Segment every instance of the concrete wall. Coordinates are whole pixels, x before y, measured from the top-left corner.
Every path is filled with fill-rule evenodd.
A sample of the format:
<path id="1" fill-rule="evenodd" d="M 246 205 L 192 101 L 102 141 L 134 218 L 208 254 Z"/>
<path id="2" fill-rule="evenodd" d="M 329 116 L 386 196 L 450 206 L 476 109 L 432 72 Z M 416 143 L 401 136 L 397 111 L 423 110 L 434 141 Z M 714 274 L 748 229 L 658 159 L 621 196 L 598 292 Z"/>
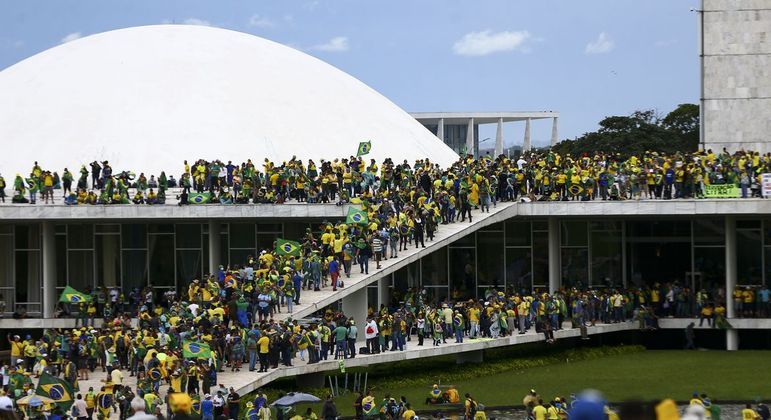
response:
<path id="1" fill-rule="evenodd" d="M 740 149 L 750 149 L 771 153 L 771 141 L 768 135 L 771 131 L 771 54 L 771 0 L 704 0 L 703 8 L 704 124 L 704 139 L 706 147 L 717 151 L 725 147 L 732 151 Z"/>

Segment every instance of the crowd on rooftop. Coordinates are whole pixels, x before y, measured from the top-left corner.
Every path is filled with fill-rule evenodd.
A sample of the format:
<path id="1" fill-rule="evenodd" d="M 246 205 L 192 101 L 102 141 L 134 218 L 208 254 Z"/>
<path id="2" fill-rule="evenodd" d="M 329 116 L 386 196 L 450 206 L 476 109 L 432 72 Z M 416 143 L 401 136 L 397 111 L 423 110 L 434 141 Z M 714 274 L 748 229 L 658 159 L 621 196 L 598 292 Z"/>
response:
<path id="1" fill-rule="evenodd" d="M 65 167 L 60 174 L 55 168 L 47 169 L 35 162 L 28 176 L 16 174 L 12 187 L 12 203 L 54 203 L 61 199 L 66 204 L 166 204 L 169 191 L 180 191 L 174 198 L 179 204 L 216 203 L 228 204 L 304 202 L 311 203 L 347 203 L 354 199 L 358 201 L 406 203 L 421 197 L 435 202 L 441 208 L 461 210 L 460 195 L 465 190 L 472 206 L 489 206 L 490 202 L 516 200 L 521 196 L 528 200 L 607 200 L 705 198 L 705 187 L 713 185 L 732 185 L 740 189 L 742 197 L 760 196 L 761 174 L 771 171 L 771 154 L 746 151 L 716 153 L 711 150 L 669 155 L 653 152 L 625 157 L 611 153 L 565 157 L 550 150 L 523 152 L 518 158 L 465 156 L 445 169 L 427 159 L 398 163 L 388 159 L 379 163 L 361 156 L 319 161 L 292 159 L 279 163 L 268 160 L 256 164 L 250 159 L 240 163 L 200 160 L 183 163 L 184 168 L 178 179 L 164 171 L 159 174 L 136 173 L 132 170 L 114 171 L 108 161 L 95 161 L 81 167 L 75 174 Z M 5 201 L 6 181 L 0 175 L 0 200 Z"/>

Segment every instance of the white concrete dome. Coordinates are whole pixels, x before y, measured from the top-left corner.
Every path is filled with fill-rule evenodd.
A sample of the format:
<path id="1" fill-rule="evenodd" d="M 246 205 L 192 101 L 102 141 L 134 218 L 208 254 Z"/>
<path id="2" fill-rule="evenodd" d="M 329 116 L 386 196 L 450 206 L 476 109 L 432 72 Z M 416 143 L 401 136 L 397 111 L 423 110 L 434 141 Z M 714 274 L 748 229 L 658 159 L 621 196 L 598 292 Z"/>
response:
<path id="1" fill-rule="evenodd" d="M 350 75 L 295 49 L 252 35 L 219 28 L 181 25 L 158 25 L 123 29 L 93 35 L 52 48 L 22 61 L 0 72 L 0 138 L 4 146 L 0 158 L 0 172 L 8 179 L 17 172 L 27 175 L 36 159 L 44 169 L 61 172 L 65 166 L 75 173 L 83 163 L 108 159 L 115 173 L 125 170 L 157 174 L 162 170 L 175 176 L 182 172 L 182 161 L 200 158 L 230 160 L 237 164 L 250 158 L 258 165 L 266 157 L 278 162 L 296 157 L 318 160 L 354 155 L 360 141 L 372 140 L 372 151 L 366 158 L 415 161 L 426 157 L 447 167 L 458 155 L 396 105 Z"/>

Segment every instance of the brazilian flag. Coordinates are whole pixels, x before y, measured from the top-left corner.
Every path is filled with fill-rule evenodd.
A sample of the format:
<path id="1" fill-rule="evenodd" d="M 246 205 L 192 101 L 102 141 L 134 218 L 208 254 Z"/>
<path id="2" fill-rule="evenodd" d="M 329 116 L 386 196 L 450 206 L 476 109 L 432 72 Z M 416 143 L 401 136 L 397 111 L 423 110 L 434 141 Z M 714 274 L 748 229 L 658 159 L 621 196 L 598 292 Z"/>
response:
<path id="1" fill-rule="evenodd" d="M 211 350 L 208 344 L 196 342 L 188 341 L 183 342 L 183 357 L 188 359 L 192 358 L 207 359 L 211 356 Z"/>
<path id="2" fill-rule="evenodd" d="M 59 302 L 66 303 L 78 303 L 89 302 L 93 299 L 91 296 L 78 291 L 70 286 L 67 286 L 62 293 Z"/>
<path id="3" fill-rule="evenodd" d="M 346 220 L 346 224 L 354 224 L 367 225 L 369 222 L 367 213 L 361 210 L 358 210 L 352 207 L 349 207 L 347 216 Z"/>
<path id="4" fill-rule="evenodd" d="M 31 192 L 35 192 L 39 191 L 39 183 L 37 179 L 33 178 L 27 178 L 25 179 L 28 185 Z"/>
<path id="5" fill-rule="evenodd" d="M 277 239 L 276 253 L 281 256 L 292 256 L 299 257 L 301 254 L 300 243 L 293 241 L 282 239 Z"/>
<path id="6" fill-rule="evenodd" d="M 39 379 L 38 386 L 36 390 L 36 394 L 42 396 L 50 398 L 55 401 L 58 405 L 66 411 L 70 408 L 73 403 L 73 388 L 68 382 L 53 376 L 47 373 L 43 373 Z"/>
<path id="7" fill-rule="evenodd" d="M 360 156 L 368 154 L 371 150 L 371 141 L 367 141 L 365 142 L 360 142 L 358 148 L 357 153 L 357 157 Z"/>
<path id="8" fill-rule="evenodd" d="M 202 193 L 190 193 L 187 201 L 191 204 L 206 204 L 210 202 L 212 197 L 210 192 L 206 192 Z"/>

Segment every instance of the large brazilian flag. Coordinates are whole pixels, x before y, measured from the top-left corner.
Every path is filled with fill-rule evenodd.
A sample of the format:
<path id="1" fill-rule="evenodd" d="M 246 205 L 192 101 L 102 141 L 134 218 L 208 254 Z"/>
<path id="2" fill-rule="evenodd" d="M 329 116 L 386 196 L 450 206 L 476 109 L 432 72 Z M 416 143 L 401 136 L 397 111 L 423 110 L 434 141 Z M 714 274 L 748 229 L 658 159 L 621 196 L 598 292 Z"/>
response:
<path id="1" fill-rule="evenodd" d="M 211 355 L 211 350 L 208 344 L 196 342 L 188 341 L 183 342 L 183 358 L 191 358 L 208 359 Z"/>
<path id="2" fill-rule="evenodd" d="M 191 204 L 206 204 L 211 202 L 211 192 L 205 192 L 203 193 L 190 193 L 187 201 Z"/>
<path id="3" fill-rule="evenodd" d="M 365 142 L 360 142 L 358 148 L 357 153 L 357 157 L 360 156 L 368 154 L 371 150 L 371 141 L 367 141 Z"/>
<path id="4" fill-rule="evenodd" d="M 277 239 L 276 253 L 281 256 L 292 256 L 299 257 L 301 254 L 301 247 L 300 243 L 293 241 L 282 239 Z"/>
<path id="5" fill-rule="evenodd" d="M 70 408 L 73 403 L 73 387 L 68 382 L 53 376 L 47 373 L 43 373 L 40 377 L 36 391 L 36 395 L 44 396 L 52 399 L 62 408 L 66 411 Z"/>
<path id="6" fill-rule="evenodd" d="M 92 300 L 91 296 L 78 291 L 70 286 L 66 286 L 60 297 L 59 302 L 66 303 L 78 303 L 89 302 Z"/>
<path id="7" fill-rule="evenodd" d="M 353 207 L 349 207 L 347 216 L 346 220 L 346 224 L 352 224 L 367 225 L 369 222 L 367 213 L 363 210 L 359 210 Z"/>

